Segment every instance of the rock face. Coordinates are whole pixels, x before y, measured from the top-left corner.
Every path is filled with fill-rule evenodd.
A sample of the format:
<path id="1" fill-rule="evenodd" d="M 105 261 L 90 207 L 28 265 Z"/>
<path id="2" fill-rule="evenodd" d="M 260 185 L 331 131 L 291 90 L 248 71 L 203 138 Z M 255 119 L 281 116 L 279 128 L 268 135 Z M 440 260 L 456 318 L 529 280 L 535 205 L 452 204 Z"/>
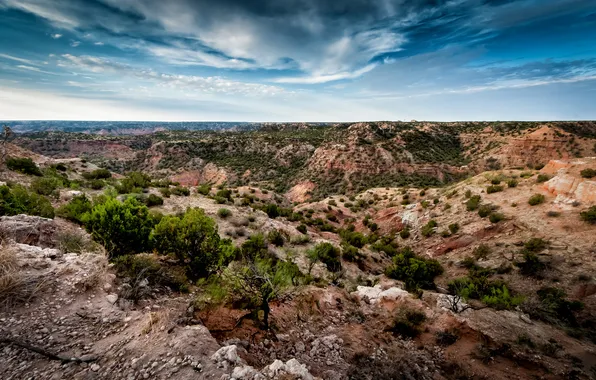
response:
<path id="1" fill-rule="evenodd" d="M 286 193 L 286 197 L 292 202 L 299 202 L 301 203 L 307 201 L 311 197 L 310 193 L 315 189 L 316 185 L 314 182 L 308 181 L 304 181 L 299 183 L 294 186 Z"/>
<path id="2" fill-rule="evenodd" d="M 556 168 L 556 175 L 548 181 L 543 184 L 543 188 L 558 197 L 562 196 L 576 200 L 585 203 L 596 203 L 596 181 L 582 178 L 579 172 L 583 169 L 589 167 L 593 164 L 593 160 L 580 160 L 568 162 L 558 160 L 554 160 L 544 167 L 542 172 L 552 173 Z"/>
<path id="3" fill-rule="evenodd" d="M 401 298 L 408 297 L 409 293 L 401 288 L 393 287 L 383 290 L 380 284 L 373 287 L 357 286 L 357 291 L 352 293 L 360 298 L 360 300 L 373 304 L 378 303 L 384 301 L 395 301 Z"/>
<path id="4" fill-rule="evenodd" d="M 56 226 L 53 220 L 40 217 L 21 214 L 14 216 L 4 216 L 0 218 L 0 236 L 4 238 L 9 238 L 19 243 L 53 248 L 57 244 L 54 237 L 56 230 Z"/>

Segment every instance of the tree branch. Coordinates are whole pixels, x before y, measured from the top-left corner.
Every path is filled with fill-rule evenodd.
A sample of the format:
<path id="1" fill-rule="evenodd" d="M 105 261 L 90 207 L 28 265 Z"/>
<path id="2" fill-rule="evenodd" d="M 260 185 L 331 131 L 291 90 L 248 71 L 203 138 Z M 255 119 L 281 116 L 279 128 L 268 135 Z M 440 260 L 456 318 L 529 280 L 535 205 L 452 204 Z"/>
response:
<path id="1" fill-rule="evenodd" d="M 10 338 L 0 338 L 0 343 L 11 344 L 34 352 L 44 356 L 51 360 L 58 360 L 64 362 L 69 362 L 84 363 L 93 362 L 99 359 L 95 356 L 83 357 L 72 357 L 56 354 L 39 347 L 33 346 L 25 342 Z"/>

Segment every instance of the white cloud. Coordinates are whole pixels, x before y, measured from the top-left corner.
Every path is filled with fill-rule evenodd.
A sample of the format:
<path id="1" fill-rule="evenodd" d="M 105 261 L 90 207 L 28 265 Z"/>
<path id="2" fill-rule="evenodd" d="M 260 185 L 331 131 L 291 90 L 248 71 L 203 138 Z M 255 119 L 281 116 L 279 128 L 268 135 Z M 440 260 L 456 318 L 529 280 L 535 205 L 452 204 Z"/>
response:
<path id="1" fill-rule="evenodd" d="M 0 54 L 0 58 L 3 58 L 23 63 L 30 65 L 36 65 L 36 63 L 35 62 L 31 60 L 13 56 L 12 55 L 4 54 Z"/>
<path id="2" fill-rule="evenodd" d="M 60 75 L 57 73 L 51 72 L 40 69 L 37 67 L 30 66 L 24 65 L 17 65 L 16 67 L 20 69 L 37 72 L 40 73 L 55 75 Z"/>
<path id="3" fill-rule="evenodd" d="M 95 42 L 94 45 L 99 46 L 103 46 L 104 44 L 104 42 L 98 41 L 100 42 Z"/>
<path id="4" fill-rule="evenodd" d="M 97 73 L 112 73 L 140 80 L 152 82 L 156 85 L 161 86 L 169 87 L 173 89 L 197 91 L 207 93 L 239 94 L 250 96 L 262 96 L 277 95 L 286 92 L 283 88 L 264 84 L 235 81 L 217 76 L 206 77 L 189 75 L 176 75 L 164 73 L 160 73 L 153 70 L 128 65 L 98 57 L 88 56 L 76 56 L 69 54 L 65 54 L 61 56 L 66 59 L 59 62 L 59 66 L 75 69 L 81 69 Z"/>
<path id="5" fill-rule="evenodd" d="M 52 34 L 51 37 L 54 39 L 58 39 L 62 37 L 64 35 L 57 33 L 56 34 Z"/>
<path id="6" fill-rule="evenodd" d="M 74 47 L 78 47 L 81 43 L 80 41 L 71 41 L 70 46 Z"/>
<path id="7" fill-rule="evenodd" d="M 351 72 L 344 72 L 335 74 L 325 75 L 317 75 L 302 77 L 283 77 L 272 80 L 275 83 L 302 84 L 317 84 L 340 80 L 353 79 L 357 78 L 374 69 L 378 64 L 371 64 L 366 66 L 361 69 Z"/>

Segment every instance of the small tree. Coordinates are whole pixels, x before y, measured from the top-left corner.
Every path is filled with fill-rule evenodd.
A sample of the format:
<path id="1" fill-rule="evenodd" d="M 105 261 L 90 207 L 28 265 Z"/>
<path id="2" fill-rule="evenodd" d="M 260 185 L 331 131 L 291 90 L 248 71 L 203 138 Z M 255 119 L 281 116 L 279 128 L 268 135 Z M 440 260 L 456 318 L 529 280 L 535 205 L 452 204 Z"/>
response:
<path id="1" fill-rule="evenodd" d="M 104 203 L 95 205 L 90 213 L 83 218 L 86 229 L 90 232 L 94 240 L 103 245 L 111 258 L 126 254 L 145 252 L 149 247 L 149 238 L 153 222 L 149 216 L 148 208 L 140 203 L 135 198 L 129 198 L 123 202 L 113 198 L 108 198 Z"/>
<path id="2" fill-rule="evenodd" d="M 2 128 L 2 133 L 0 136 L 0 171 L 4 170 L 4 165 L 6 157 L 7 152 L 6 145 L 7 147 L 7 142 L 13 134 L 12 130 L 9 126 L 5 125 Z"/>
<path id="3" fill-rule="evenodd" d="M 220 245 L 220 239 L 217 229 L 217 224 L 200 209 L 188 209 L 182 217 L 170 215 L 164 216 L 154 229 L 152 236 L 154 246 L 158 253 L 164 255 L 173 254 L 183 263 L 189 266 L 190 275 L 195 278 L 203 277 L 215 269 L 219 261 Z"/>

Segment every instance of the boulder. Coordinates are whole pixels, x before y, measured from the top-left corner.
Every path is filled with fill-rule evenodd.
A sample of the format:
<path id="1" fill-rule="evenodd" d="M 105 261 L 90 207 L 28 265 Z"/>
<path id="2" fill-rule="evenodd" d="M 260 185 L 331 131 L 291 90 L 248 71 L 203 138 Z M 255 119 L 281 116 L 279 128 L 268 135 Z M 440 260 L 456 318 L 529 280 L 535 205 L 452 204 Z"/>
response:
<path id="1" fill-rule="evenodd" d="M 4 216 L 0 218 L 0 236 L 4 238 L 8 238 L 13 240 L 18 243 L 43 247 L 46 248 L 54 248 L 57 244 L 54 236 L 56 232 L 56 225 L 54 220 L 35 216 L 20 214 L 15 216 Z"/>

